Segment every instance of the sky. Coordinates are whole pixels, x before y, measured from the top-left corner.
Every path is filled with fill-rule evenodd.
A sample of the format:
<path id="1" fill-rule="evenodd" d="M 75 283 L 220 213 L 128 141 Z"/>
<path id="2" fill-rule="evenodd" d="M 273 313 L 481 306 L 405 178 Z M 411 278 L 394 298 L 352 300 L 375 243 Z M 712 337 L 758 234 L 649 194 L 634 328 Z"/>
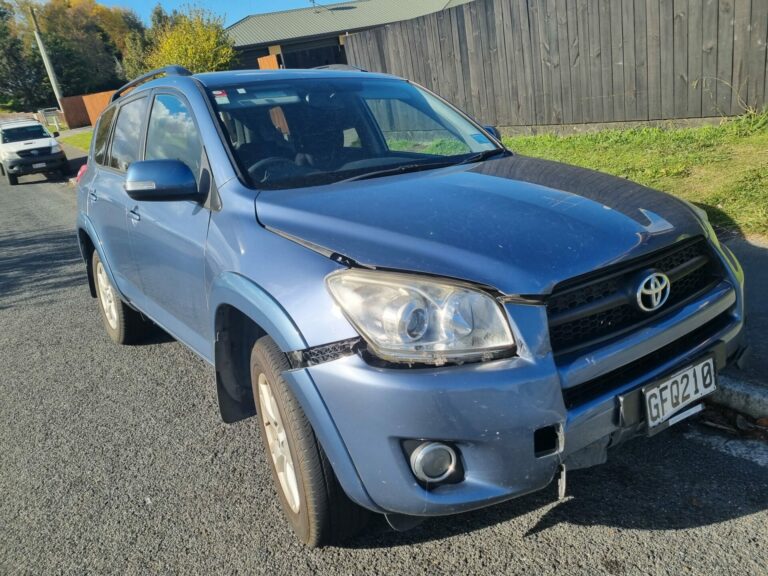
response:
<path id="1" fill-rule="evenodd" d="M 311 3 L 307 0 L 231 0 L 227 1 L 217 0 L 160 0 L 160 4 L 168 11 L 190 5 L 206 9 L 219 16 L 224 17 L 224 24 L 228 26 L 251 14 L 271 12 L 309 7 Z M 145 23 L 149 23 L 149 17 L 158 0 L 100 0 L 100 3 L 110 6 L 119 6 L 131 9 L 137 13 Z M 329 4 L 336 3 L 343 0 L 321 0 L 318 4 Z"/>

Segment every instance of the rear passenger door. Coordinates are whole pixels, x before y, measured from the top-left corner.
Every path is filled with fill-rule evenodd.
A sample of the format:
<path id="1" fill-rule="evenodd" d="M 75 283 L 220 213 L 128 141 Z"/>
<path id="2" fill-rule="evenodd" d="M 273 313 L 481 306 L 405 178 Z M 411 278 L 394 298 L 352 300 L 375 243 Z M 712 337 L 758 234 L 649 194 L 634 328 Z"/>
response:
<path id="1" fill-rule="evenodd" d="M 205 246 L 210 216 L 210 210 L 200 203 L 193 201 L 131 201 L 129 212 L 132 248 L 144 292 L 140 308 L 174 335 L 206 357 L 210 357 L 210 328 L 205 286 Z M 176 159 L 185 163 L 193 173 L 203 193 L 210 193 L 210 177 L 202 178 L 205 158 L 200 134 L 189 105 L 179 93 L 162 91 L 154 94 L 148 121 L 144 160 Z"/>
<path id="2" fill-rule="evenodd" d="M 106 262 L 113 274 L 119 291 L 129 300 L 133 301 L 141 292 L 137 270 L 132 257 L 127 218 L 128 203 L 131 201 L 124 189 L 125 174 L 130 163 L 139 159 L 141 153 L 143 128 L 146 115 L 147 96 L 127 100 L 121 106 L 109 109 L 103 114 L 96 131 L 96 140 L 94 144 L 95 176 L 88 184 L 87 195 L 88 215 L 95 228 Z"/>

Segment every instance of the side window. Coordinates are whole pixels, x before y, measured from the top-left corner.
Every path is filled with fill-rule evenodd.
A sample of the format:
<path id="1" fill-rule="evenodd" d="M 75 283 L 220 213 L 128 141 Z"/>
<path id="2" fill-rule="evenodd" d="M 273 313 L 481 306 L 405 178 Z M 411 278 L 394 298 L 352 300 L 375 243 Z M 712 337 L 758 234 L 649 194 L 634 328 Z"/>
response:
<path id="1" fill-rule="evenodd" d="M 140 136 L 145 105 L 145 98 L 141 98 L 123 105 L 119 110 L 110 152 L 109 166 L 125 172 L 131 163 L 139 159 L 140 149 Z"/>
<path id="2" fill-rule="evenodd" d="M 150 117 L 145 155 L 145 160 L 160 159 L 175 159 L 184 162 L 190 169 L 197 179 L 200 173 L 202 149 L 201 140 L 192 116 L 185 103 L 175 96 L 166 94 L 161 94 L 155 97 Z"/>
<path id="3" fill-rule="evenodd" d="M 94 145 L 94 158 L 96 163 L 100 165 L 104 165 L 107 151 L 108 138 L 112 124 L 116 108 L 110 108 L 103 113 L 100 118 L 95 132 Z"/>

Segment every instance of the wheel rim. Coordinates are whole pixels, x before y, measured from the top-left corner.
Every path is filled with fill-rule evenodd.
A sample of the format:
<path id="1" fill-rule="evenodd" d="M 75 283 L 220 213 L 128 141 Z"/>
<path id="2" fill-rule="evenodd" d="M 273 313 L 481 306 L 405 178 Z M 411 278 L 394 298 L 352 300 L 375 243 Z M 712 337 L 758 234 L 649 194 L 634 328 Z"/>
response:
<path id="1" fill-rule="evenodd" d="M 99 299 L 106 318 L 109 325 L 112 329 L 117 329 L 118 321 L 117 304 L 114 291 L 101 262 L 98 262 L 96 268 L 97 283 L 99 295 Z"/>
<path id="2" fill-rule="evenodd" d="M 258 392 L 261 416 L 273 464 L 277 474 L 281 490 L 289 506 L 294 513 L 298 513 L 300 505 L 298 485 L 294 462 L 287 438 L 286 430 L 281 417 L 276 400 L 265 374 L 261 373 L 258 378 Z"/>

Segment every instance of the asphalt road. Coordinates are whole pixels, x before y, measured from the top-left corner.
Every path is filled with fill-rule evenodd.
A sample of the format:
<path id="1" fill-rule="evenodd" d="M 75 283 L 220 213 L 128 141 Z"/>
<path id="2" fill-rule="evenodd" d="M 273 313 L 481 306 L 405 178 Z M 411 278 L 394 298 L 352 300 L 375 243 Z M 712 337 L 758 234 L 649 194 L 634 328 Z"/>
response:
<path id="1" fill-rule="evenodd" d="M 481 511 L 427 522 L 409 533 L 393 533 L 379 520 L 349 546 L 308 551 L 295 541 L 281 515 L 254 420 L 226 426 L 219 420 L 212 370 L 182 346 L 159 333 L 151 345 L 119 348 L 106 338 L 94 299 L 90 298 L 74 238 L 75 201 L 73 188 L 25 177 L 17 188 L 0 187 L 0 574 L 144 574 L 148 573 L 401 574 L 708 574 L 768 575 L 768 460 L 750 459 L 759 449 L 685 423 L 651 439 L 636 440 L 614 454 L 607 466 L 570 473 L 567 499 L 557 504 L 554 488 Z"/>

